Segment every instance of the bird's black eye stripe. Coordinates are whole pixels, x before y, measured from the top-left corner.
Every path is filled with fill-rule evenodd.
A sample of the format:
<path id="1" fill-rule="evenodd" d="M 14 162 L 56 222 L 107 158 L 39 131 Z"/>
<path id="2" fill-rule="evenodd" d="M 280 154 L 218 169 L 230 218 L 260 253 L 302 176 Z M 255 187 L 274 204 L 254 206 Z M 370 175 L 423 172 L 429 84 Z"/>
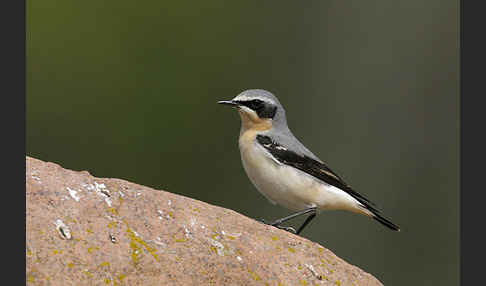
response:
<path id="1" fill-rule="evenodd" d="M 255 109 L 256 110 L 261 108 L 264 107 L 263 101 L 256 99 L 251 101 L 252 109 Z"/>
<path id="2" fill-rule="evenodd" d="M 257 113 L 260 118 L 272 118 L 274 117 L 276 113 L 277 107 L 267 102 L 257 99 L 252 99 L 254 100 L 242 101 L 234 101 L 241 105 L 249 108 Z"/>
<path id="3" fill-rule="evenodd" d="M 245 101 L 238 101 L 236 102 L 251 109 L 256 111 L 264 107 L 264 103 L 262 100 L 254 99 L 255 100 Z"/>

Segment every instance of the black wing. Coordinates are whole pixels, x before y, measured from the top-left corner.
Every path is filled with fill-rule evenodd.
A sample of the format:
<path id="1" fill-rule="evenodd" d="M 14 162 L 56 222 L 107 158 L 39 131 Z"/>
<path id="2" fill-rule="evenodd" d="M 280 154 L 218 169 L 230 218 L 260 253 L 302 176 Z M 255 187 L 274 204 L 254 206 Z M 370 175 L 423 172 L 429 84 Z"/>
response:
<path id="1" fill-rule="evenodd" d="M 289 150 L 283 146 L 273 141 L 269 136 L 257 135 L 256 138 L 257 142 L 263 147 L 276 159 L 280 162 L 298 169 L 321 180 L 346 192 L 365 206 L 365 207 L 374 212 L 380 212 L 374 207 L 374 204 L 366 198 L 354 190 L 347 184 L 334 172 L 330 168 L 324 164 L 307 156 L 298 154 Z"/>

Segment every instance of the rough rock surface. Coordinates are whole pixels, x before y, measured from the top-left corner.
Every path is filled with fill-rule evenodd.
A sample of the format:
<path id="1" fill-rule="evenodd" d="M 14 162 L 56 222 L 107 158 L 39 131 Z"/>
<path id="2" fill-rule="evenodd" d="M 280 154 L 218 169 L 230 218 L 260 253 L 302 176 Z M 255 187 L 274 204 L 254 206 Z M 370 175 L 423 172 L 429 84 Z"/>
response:
<path id="1" fill-rule="evenodd" d="M 26 157 L 26 277 L 28 285 L 360 285 L 382 285 L 376 278 L 341 259 L 325 248 L 306 239 L 261 223 L 230 210 L 164 191 L 156 190 L 119 179 L 95 178 L 85 171 L 79 172 L 65 169 L 58 165 Z"/>

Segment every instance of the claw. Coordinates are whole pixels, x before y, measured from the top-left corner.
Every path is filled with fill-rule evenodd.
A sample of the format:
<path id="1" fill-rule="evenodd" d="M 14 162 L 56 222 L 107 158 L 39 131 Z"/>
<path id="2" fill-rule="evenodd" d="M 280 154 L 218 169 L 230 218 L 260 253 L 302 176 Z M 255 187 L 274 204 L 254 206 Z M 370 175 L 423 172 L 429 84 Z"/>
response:
<path id="1" fill-rule="evenodd" d="M 273 226 L 279 229 L 285 230 L 292 233 L 296 234 L 296 230 L 292 227 L 284 226 L 282 226 L 275 222 L 270 222 L 272 223 L 267 222 L 263 219 L 259 219 L 258 221 L 264 224 Z"/>
<path id="2" fill-rule="evenodd" d="M 292 227 L 281 226 L 277 225 L 278 226 L 274 226 L 276 227 L 280 229 L 281 229 L 285 230 L 294 234 L 296 234 L 296 230 Z"/>

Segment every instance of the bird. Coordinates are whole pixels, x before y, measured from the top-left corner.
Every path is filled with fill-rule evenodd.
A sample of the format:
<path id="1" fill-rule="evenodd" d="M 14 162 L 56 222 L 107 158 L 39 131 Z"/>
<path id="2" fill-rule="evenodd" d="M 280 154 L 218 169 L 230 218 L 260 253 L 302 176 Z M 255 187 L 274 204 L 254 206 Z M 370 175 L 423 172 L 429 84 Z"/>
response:
<path id="1" fill-rule="evenodd" d="M 280 206 L 294 212 L 287 216 L 268 222 L 260 220 L 264 223 L 299 235 L 303 230 L 321 211 L 336 210 L 342 210 L 366 216 L 372 218 L 393 231 L 400 231 L 400 227 L 381 215 L 381 211 L 377 209 L 376 205 L 349 185 L 335 172 L 301 143 L 293 134 L 288 126 L 285 110 L 275 95 L 265 89 L 249 89 L 243 91 L 231 100 L 223 100 L 216 103 L 235 108 L 239 113 L 241 121 L 238 143 L 242 164 L 249 179 L 256 188 L 271 204 Z M 302 215 L 307 215 L 306 219 L 299 228 L 284 226 L 283 223 Z"/>

